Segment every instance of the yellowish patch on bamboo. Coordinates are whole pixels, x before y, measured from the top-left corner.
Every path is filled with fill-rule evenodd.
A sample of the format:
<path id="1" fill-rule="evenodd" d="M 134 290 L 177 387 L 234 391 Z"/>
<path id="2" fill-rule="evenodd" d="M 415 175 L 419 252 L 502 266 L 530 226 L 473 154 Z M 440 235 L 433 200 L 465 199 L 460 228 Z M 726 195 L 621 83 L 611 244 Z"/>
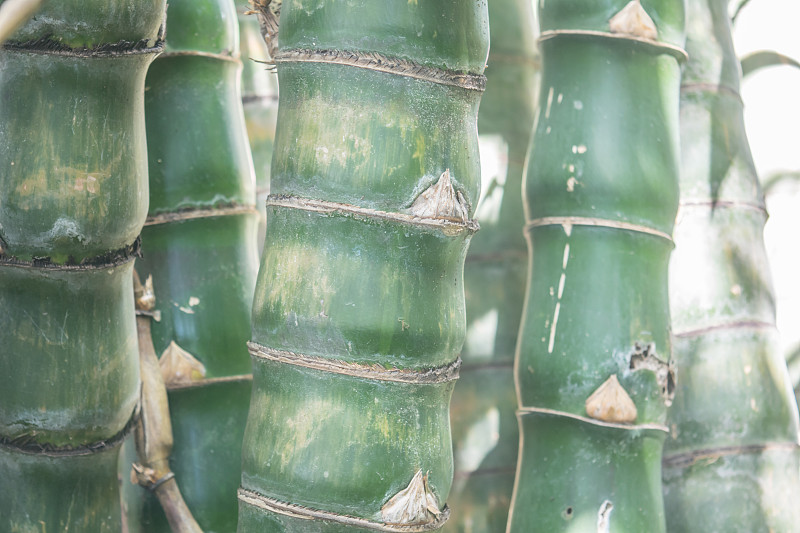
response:
<path id="1" fill-rule="evenodd" d="M 632 0 L 608 22 L 611 33 L 623 34 L 650 40 L 657 40 L 658 34 L 657 29 L 653 21 L 641 5 L 640 0 Z"/>
<path id="2" fill-rule="evenodd" d="M 408 486 L 399 492 L 383 505 L 381 512 L 383 521 L 388 524 L 403 525 L 416 525 L 428 523 L 438 518 L 441 514 L 435 497 L 428 486 L 427 475 L 423 475 L 421 470 L 417 470 Z"/>
<path id="3" fill-rule="evenodd" d="M 183 349 L 173 340 L 162 354 L 159 360 L 159 364 L 164 382 L 168 388 L 172 385 L 189 383 L 204 378 L 206 374 L 206 370 L 203 364 L 188 352 Z"/>
<path id="4" fill-rule="evenodd" d="M 633 423 L 637 416 L 637 409 L 633 401 L 618 381 L 616 374 L 613 374 L 585 401 L 586 412 L 591 418 L 612 423 Z"/>
<path id="5" fill-rule="evenodd" d="M 449 169 L 446 169 L 435 184 L 423 191 L 414 201 L 409 210 L 412 215 L 424 218 L 444 219 L 464 222 L 468 221 L 468 209 L 466 201 L 461 193 L 454 188 L 451 179 Z"/>

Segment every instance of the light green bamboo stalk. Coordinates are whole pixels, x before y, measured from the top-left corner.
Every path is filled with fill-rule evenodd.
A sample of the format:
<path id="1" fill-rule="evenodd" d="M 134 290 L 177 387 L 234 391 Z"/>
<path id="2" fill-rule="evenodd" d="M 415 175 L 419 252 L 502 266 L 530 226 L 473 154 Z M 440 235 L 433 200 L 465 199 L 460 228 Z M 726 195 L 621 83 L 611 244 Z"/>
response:
<path id="1" fill-rule="evenodd" d="M 152 324 L 153 342 L 161 356 L 160 365 L 167 386 L 174 438 L 170 463 L 189 507 L 204 531 L 233 532 L 236 528 L 238 505 L 236 492 L 241 474 L 241 448 L 252 381 L 250 358 L 246 348 L 257 265 L 256 228 L 258 217 L 255 205 L 253 169 L 246 135 L 240 90 L 239 36 L 235 6 L 230 0 L 169 0 L 166 50 L 149 68 L 145 98 L 150 169 L 150 211 L 143 235 L 143 258 L 136 262 L 142 276 L 151 275 L 161 320 Z M 130 524 L 150 533 L 170 530 L 155 498 L 149 498 L 140 512 L 131 504 Z"/>
<path id="2" fill-rule="evenodd" d="M 242 98 L 249 141 L 256 173 L 256 204 L 261 216 L 257 240 L 259 246 L 263 245 L 266 226 L 266 201 L 269 193 L 270 171 L 277 116 L 278 94 L 278 80 L 255 14 L 249 11 L 239 10 L 240 49 L 243 63 L 242 80 Z"/>
<path id="3" fill-rule="evenodd" d="M 521 230 L 524 220 L 521 190 L 524 165 L 532 134 L 539 65 L 534 32 L 533 5 L 525 0 L 491 0 L 489 4 L 491 43 L 487 69 L 487 89 L 481 101 L 478 124 L 482 174 L 482 195 L 475 213 L 482 230 L 472 239 L 465 266 L 465 293 L 467 316 L 467 340 L 461 354 L 463 364 L 451 404 L 451 418 L 453 431 L 455 478 L 448 505 L 454 512 L 443 530 L 452 532 L 493 533 L 505 529 L 513 486 L 519 439 L 515 416 L 516 400 L 513 385 L 513 358 L 521 318 L 527 271 L 526 244 Z"/>
<path id="4" fill-rule="evenodd" d="M 44 3 L 37 16 L 14 33 L 0 52 L 0 165 L 4 169 L 0 178 L 0 480 L 0 531 L 70 531 L 119 532 L 122 526 L 117 475 L 118 447 L 135 423 L 139 389 L 139 371 L 132 289 L 132 260 L 138 249 L 138 237 L 147 212 L 147 179 L 143 91 L 146 68 L 160 50 L 158 35 L 164 12 L 164 1 L 69 0 Z"/>
<path id="5" fill-rule="evenodd" d="M 315 10 L 294 2 L 282 6 L 279 40 L 275 43 L 273 6 L 261 4 L 264 27 L 272 37 L 281 88 L 265 246 L 254 299 L 252 343 L 254 387 L 244 445 L 239 531 L 426 531 L 440 528 L 449 514 L 446 504 L 453 473 L 448 407 L 465 330 L 462 270 L 468 240 L 476 226 L 469 218 L 478 195 L 479 166 L 476 121 L 488 44 L 486 4 L 449 0 L 439 3 L 359 0 L 315 3 Z"/>
<path id="6" fill-rule="evenodd" d="M 522 439 L 508 532 L 548 531 L 657 532 L 665 529 L 661 484 L 661 451 L 666 432 L 665 415 L 674 388 L 667 292 L 667 263 L 672 246 L 671 233 L 678 201 L 678 101 L 684 25 L 683 3 L 679 0 L 577 2 L 558 0 L 538 3 L 543 67 L 538 115 L 525 183 L 527 235 L 531 257 L 528 291 L 515 365 Z"/>
<path id="7" fill-rule="evenodd" d="M 743 532 L 800 531 L 800 464 L 798 460 L 798 414 L 785 364 L 777 349 L 773 297 L 762 234 L 766 213 L 745 134 L 739 90 L 739 65 L 732 46 L 730 25 L 724 0 L 692 0 L 689 4 L 687 49 L 690 55 L 682 87 L 681 120 L 682 144 L 681 207 L 675 234 L 677 246 L 671 265 L 670 288 L 675 334 L 675 355 L 682 372 L 669 422 L 671 432 L 665 447 L 664 486 L 668 529 L 675 532 L 708 531 Z"/>

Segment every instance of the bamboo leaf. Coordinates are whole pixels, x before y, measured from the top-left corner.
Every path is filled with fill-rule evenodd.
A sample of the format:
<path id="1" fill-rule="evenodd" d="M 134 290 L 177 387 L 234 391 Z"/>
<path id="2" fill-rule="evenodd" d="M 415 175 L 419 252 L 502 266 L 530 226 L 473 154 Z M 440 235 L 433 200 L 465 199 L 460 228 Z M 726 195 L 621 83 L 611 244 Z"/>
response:
<path id="1" fill-rule="evenodd" d="M 747 55 L 741 59 L 742 76 L 745 77 L 764 68 L 783 65 L 791 66 L 796 68 L 800 68 L 800 62 L 786 55 L 773 51 L 758 51 Z"/>

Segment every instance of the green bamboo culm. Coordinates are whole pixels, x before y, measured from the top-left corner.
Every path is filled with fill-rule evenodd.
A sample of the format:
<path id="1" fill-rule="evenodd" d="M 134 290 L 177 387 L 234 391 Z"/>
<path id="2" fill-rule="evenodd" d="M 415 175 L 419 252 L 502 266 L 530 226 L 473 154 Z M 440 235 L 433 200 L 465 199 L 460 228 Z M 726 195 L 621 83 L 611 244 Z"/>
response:
<path id="1" fill-rule="evenodd" d="M 675 339 L 674 352 L 680 371 L 676 400 L 669 415 L 670 436 L 665 443 L 664 490 L 668 530 L 678 532 L 741 532 L 800 531 L 800 457 L 798 453 L 798 413 L 784 361 L 778 349 L 773 296 L 763 239 L 766 212 L 744 129 L 742 102 L 739 95 L 740 69 L 732 44 L 730 23 L 725 0 L 690 0 L 687 18 L 687 49 L 690 59 L 684 74 L 681 103 L 681 205 L 675 232 L 676 248 L 670 267 L 670 292 Z"/>
<path id="2" fill-rule="evenodd" d="M 524 223 L 521 189 L 524 165 L 532 134 L 539 68 L 532 3 L 524 0 L 490 0 L 489 5 L 491 44 L 486 73 L 487 87 L 481 101 L 478 123 L 482 178 L 481 197 L 475 214 L 482 227 L 471 242 L 465 265 L 465 293 L 467 324 L 466 342 L 461 354 L 463 363 L 451 404 L 455 475 L 449 502 L 453 514 L 443 530 L 448 532 L 495 533 L 505 529 L 513 486 L 519 441 L 513 375 L 513 358 L 522 311 L 527 271 L 526 243 L 521 229 Z"/>
<path id="3" fill-rule="evenodd" d="M 360 0 L 348 3 L 324 2 L 309 10 L 296 1 L 282 6 L 278 39 L 276 6 L 260 4 L 263 30 L 273 43 L 281 88 L 265 246 L 254 299 L 251 350 L 254 368 L 253 393 L 244 444 L 239 532 L 429 531 L 439 529 L 450 514 L 446 504 L 454 472 L 448 410 L 465 332 L 463 263 L 469 238 L 477 227 L 470 219 L 479 189 L 477 110 L 485 80 L 482 74 L 489 44 L 486 3 L 450 1 L 436 3 Z"/>
<path id="4" fill-rule="evenodd" d="M 665 522 L 661 485 L 661 453 L 666 432 L 666 411 L 674 390 L 667 283 L 668 258 L 673 247 L 671 236 L 678 200 L 678 117 L 680 66 L 684 58 L 684 9 L 681 0 L 580 2 L 563 0 L 539 4 L 540 48 L 543 63 L 539 107 L 525 183 L 526 235 L 531 256 L 528 291 L 515 364 L 521 438 L 519 459 L 508 532 L 549 531 L 664 532 Z"/>
<path id="5" fill-rule="evenodd" d="M 0 484 L 0 531 L 67 531 L 120 532 L 122 525 L 117 468 L 121 443 L 134 425 L 139 394 L 139 370 L 132 288 L 132 267 L 147 209 L 147 174 L 143 93 L 146 68 L 161 49 L 160 32 L 165 6 L 163 1 L 100 0 L 68 0 L 44 3 L 36 16 L 12 35 L 0 51 L 0 147 L 0 276 Z"/>
<path id="6" fill-rule="evenodd" d="M 256 186 L 256 204 L 261 215 L 257 239 L 259 246 L 263 245 L 266 225 L 266 200 L 269 193 L 270 171 L 277 116 L 278 96 L 278 80 L 264 39 L 261 34 L 259 22 L 251 11 L 240 8 L 238 13 L 241 55 L 243 64 L 242 79 L 242 99 L 248 136 L 255 168 Z"/>
<path id="7" fill-rule="evenodd" d="M 250 336 L 250 312 L 258 265 L 256 234 L 258 219 L 255 202 L 253 169 L 246 135 L 239 82 L 241 68 L 236 7 L 230 0 L 170 0 L 167 13 L 166 51 L 152 64 L 147 76 L 145 97 L 150 184 L 150 211 L 143 234 L 142 256 L 136 267 L 143 279 L 151 274 L 160 320 L 152 324 L 152 333 L 168 395 L 174 438 L 171 466 L 189 508 L 204 532 L 235 532 L 238 510 L 236 494 L 241 474 L 241 447 L 252 383 L 250 356 L 245 345 Z M 130 522 L 148 532 L 170 531 L 156 498 L 148 497 L 143 507 L 132 501 Z"/>

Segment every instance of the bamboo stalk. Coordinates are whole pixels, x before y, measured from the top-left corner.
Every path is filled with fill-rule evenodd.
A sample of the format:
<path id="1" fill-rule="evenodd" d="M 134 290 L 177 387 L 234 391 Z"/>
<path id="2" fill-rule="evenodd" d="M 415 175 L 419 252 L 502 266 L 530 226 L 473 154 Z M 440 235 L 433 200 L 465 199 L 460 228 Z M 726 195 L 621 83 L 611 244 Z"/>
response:
<path id="1" fill-rule="evenodd" d="M 169 1 L 166 49 L 148 71 L 145 99 L 150 173 L 150 211 L 143 234 L 143 256 L 136 264 L 142 276 L 152 276 L 162 320 L 152 324 L 153 339 L 168 392 L 174 446 L 170 462 L 186 502 L 200 527 L 207 531 L 235 531 L 238 505 L 236 495 L 241 473 L 241 449 L 252 380 L 250 358 L 245 344 L 249 336 L 250 311 L 257 269 L 256 226 L 259 217 L 255 208 L 253 168 L 246 136 L 239 81 L 241 69 L 236 11 L 230 0 L 173 0 Z M 143 504 L 130 503 L 129 526 L 149 532 L 168 531 L 166 519 L 152 497 Z"/>
<path id="2" fill-rule="evenodd" d="M 466 342 L 461 353 L 463 364 L 451 404 L 451 417 L 454 446 L 454 482 L 448 504 L 453 511 L 445 527 L 445 531 L 481 532 L 492 533 L 504 530 L 513 487 L 519 440 L 515 416 L 516 398 L 513 387 L 513 358 L 522 311 L 524 292 L 518 289 L 526 283 L 527 269 L 526 243 L 520 230 L 524 222 L 521 192 L 524 165 L 532 134 L 539 66 L 534 31 L 533 7 L 528 1 L 489 1 L 491 45 L 486 73 L 487 89 L 482 98 L 478 123 L 482 176 L 481 196 L 475 215 L 482 229 L 471 241 L 465 265 L 465 292 L 467 325 Z"/>
<path id="3" fill-rule="evenodd" d="M 667 266 L 678 196 L 678 102 L 684 18 L 681 1 L 598 1 L 581 9 L 566 9 L 564 2 L 539 2 L 540 43 L 543 65 L 539 108 L 525 186 L 526 232 L 531 256 L 528 291 L 515 364 L 520 426 L 520 454 L 508 532 L 546 531 L 657 532 L 666 528 L 661 491 L 661 451 L 666 433 L 665 416 L 674 389 L 667 290 Z"/>
<path id="4" fill-rule="evenodd" d="M 266 226 L 266 200 L 269 193 L 270 171 L 277 116 L 278 93 L 277 76 L 259 27 L 259 22 L 254 12 L 248 11 L 243 13 L 239 11 L 240 48 L 243 62 L 242 81 L 242 98 L 246 125 L 256 174 L 256 204 L 261 216 L 257 239 L 259 246 L 263 245 Z"/>
<path id="5" fill-rule="evenodd" d="M 476 225 L 469 220 L 479 187 L 476 121 L 488 43 L 485 5 L 452 1 L 435 4 L 393 1 L 324 2 L 311 12 L 288 2 L 281 7 L 279 40 L 271 40 L 281 88 L 265 246 L 254 300 L 251 351 L 254 367 L 254 387 L 244 445 L 239 531 L 426 531 L 441 528 L 449 513 L 445 504 L 453 477 L 448 409 L 465 329 L 462 272 L 467 243 Z M 271 32 L 275 27 L 271 6 L 260 3 L 263 26 Z"/>
<path id="6" fill-rule="evenodd" d="M 690 57 L 683 80 L 681 107 L 682 156 L 681 207 L 675 234 L 677 246 L 670 268 L 670 293 L 675 333 L 675 355 L 681 370 L 676 399 L 669 418 L 670 434 L 665 446 L 664 491 L 669 531 L 799 531 L 800 511 L 796 503 L 800 490 L 798 454 L 798 414 L 785 364 L 777 348 L 773 295 L 763 240 L 766 212 L 745 133 L 739 87 L 740 69 L 733 48 L 725 0 L 693 0 L 689 3 L 687 47 Z"/>
<path id="7" fill-rule="evenodd" d="M 0 478 L 5 489 L 0 500 L 0 531 L 79 531 L 118 532 L 122 526 L 117 472 L 120 444 L 135 424 L 139 387 L 139 371 L 131 280 L 133 256 L 138 252 L 138 236 L 146 215 L 145 129 L 142 98 L 146 68 L 160 50 L 158 38 L 165 3 L 120 1 L 71 1 L 44 3 L 37 16 L 19 29 L 0 50 L 0 146 L 0 164 L 4 170 L 0 179 L 0 462 Z"/>

